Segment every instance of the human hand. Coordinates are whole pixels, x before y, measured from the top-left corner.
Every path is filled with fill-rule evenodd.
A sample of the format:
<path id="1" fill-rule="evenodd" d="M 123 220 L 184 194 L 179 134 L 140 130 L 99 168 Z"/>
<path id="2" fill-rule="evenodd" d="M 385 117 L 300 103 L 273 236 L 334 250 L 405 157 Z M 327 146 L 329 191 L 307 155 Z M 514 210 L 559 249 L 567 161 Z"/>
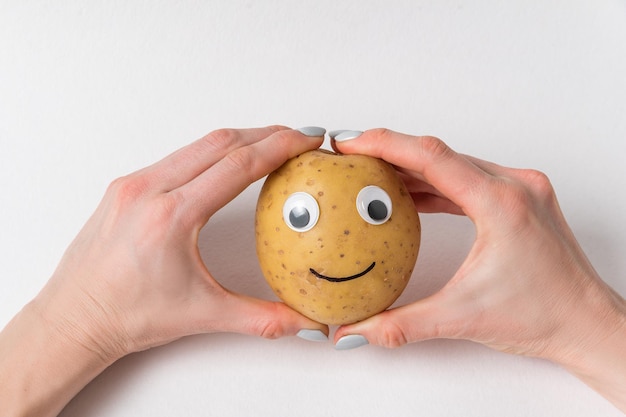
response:
<path id="1" fill-rule="evenodd" d="M 234 130 L 218 130 L 144 169 L 116 180 L 111 184 L 99 206 L 67 250 L 54 274 L 42 290 L 0 333 L 0 404 L 9 415 L 55 416 L 80 389 L 112 363 L 124 355 L 167 343 L 187 335 L 211 332 L 236 332 L 272 338 L 296 334 L 308 340 L 325 340 L 329 328 L 304 317 L 281 303 L 260 300 L 231 292 L 222 287 L 204 264 L 198 249 L 199 232 L 210 217 L 254 181 L 273 171 L 290 158 L 321 145 L 324 129 L 304 128 L 298 131 L 280 127 L 258 129 Z"/>
<path id="2" fill-rule="evenodd" d="M 626 349 L 626 305 L 623 299 L 601 280 L 581 249 L 564 218 L 548 178 L 538 171 L 507 168 L 455 152 L 438 139 L 430 137 L 413 137 L 386 130 L 373 130 L 362 134 L 346 132 L 332 144 L 339 152 L 365 154 L 383 159 L 397 167 L 414 199 L 417 210 L 423 212 L 442 212 L 467 215 L 476 227 L 476 240 L 463 264 L 440 291 L 414 303 L 387 311 L 362 322 L 341 327 L 334 335 L 338 349 L 367 343 L 389 347 L 434 338 L 468 339 L 504 352 L 546 358 L 565 366 L 621 407 L 626 408 L 626 367 L 623 353 Z"/>
<path id="3" fill-rule="evenodd" d="M 197 246 L 199 232 L 212 215 L 253 182 L 277 168 L 289 158 L 321 145 L 323 132 L 309 138 L 298 131 L 277 127 L 236 130 L 218 130 L 146 168 L 116 180 L 111 184 L 98 208 L 68 249 L 53 277 L 36 300 L 39 310 L 66 331 L 68 337 L 77 339 L 105 357 L 115 359 L 129 353 L 160 345 L 190 334 L 209 332 L 237 332 L 272 338 L 295 334 L 302 329 L 318 330 L 327 334 L 327 328 L 296 313 L 283 304 L 253 299 L 224 289 L 203 263 Z"/>

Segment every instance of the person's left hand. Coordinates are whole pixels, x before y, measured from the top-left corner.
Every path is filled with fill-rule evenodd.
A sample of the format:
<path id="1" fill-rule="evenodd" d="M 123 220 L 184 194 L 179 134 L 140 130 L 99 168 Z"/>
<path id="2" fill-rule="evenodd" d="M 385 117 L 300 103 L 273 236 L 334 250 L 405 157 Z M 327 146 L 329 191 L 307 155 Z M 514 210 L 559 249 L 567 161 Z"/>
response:
<path id="1" fill-rule="evenodd" d="M 187 335 L 209 332 L 236 332 L 272 338 L 296 334 L 303 328 L 320 337 L 328 334 L 328 328 L 297 313 L 281 303 L 265 301 L 230 292 L 221 286 L 202 261 L 197 244 L 200 231 L 210 217 L 254 181 L 273 171 L 290 158 L 321 145 L 323 136 L 311 137 L 282 126 L 256 129 L 216 131 L 146 168 L 112 182 L 99 206 L 67 251 L 50 281 L 33 302 L 40 314 L 66 337 L 97 353 L 108 362 L 133 352 L 164 344 Z"/>

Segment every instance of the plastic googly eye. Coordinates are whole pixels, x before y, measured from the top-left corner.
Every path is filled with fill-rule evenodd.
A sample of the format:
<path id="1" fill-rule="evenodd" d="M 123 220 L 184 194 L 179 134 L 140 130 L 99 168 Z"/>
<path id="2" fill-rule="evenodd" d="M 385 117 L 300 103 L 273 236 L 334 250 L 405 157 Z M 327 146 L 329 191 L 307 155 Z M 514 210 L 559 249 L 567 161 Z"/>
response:
<path id="1" fill-rule="evenodd" d="M 366 186 L 358 193 L 356 201 L 357 210 L 361 217 L 367 222 L 374 225 L 379 225 L 385 223 L 390 217 L 392 213 L 392 204 L 391 199 L 387 193 L 382 188 L 375 186 Z"/>
<path id="2" fill-rule="evenodd" d="M 297 232 L 305 232 L 313 228 L 319 219 L 320 210 L 317 201 L 310 194 L 303 192 L 297 192 L 290 195 L 285 202 L 283 206 L 283 219 L 289 228 Z"/>

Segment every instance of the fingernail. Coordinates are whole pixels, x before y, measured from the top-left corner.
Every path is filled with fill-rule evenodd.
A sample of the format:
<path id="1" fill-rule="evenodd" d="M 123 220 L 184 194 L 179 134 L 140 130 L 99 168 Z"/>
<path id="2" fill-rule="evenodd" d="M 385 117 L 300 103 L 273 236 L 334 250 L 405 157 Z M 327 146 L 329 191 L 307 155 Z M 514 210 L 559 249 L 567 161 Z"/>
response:
<path id="1" fill-rule="evenodd" d="M 368 340 L 364 336 L 356 334 L 351 335 L 347 335 L 340 338 L 335 345 L 335 350 L 347 350 L 357 348 L 369 344 Z"/>
<path id="2" fill-rule="evenodd" d="M 350 130 L 343 129 L 339 129 L 341 130 L 333 130 L 328 132 L 329 137 L 334 139 L 337 135 L 341 134 L 341 133 L 349 131 Z"/>
<path id="3" fill-rule="evenodd" d="M 323 342 L 328 340 L 328 338 L 321 330 L 313 329 L 301 329 L 297 334 L 297 336 L 304 340 L 318 342 Z"/>
<path id="4" fill-rule="evenodd" d="M 356 138 L 360 136 L 364 132 L 360 131 L 350 130 L 345 130 L 338 134 L 332 138 L 336 141 L 341 142 L 351 140 Z"/>
<path id="5" fill-rule="evenodd" d="M 326 133 L 326 129 L 322 128 L 323 127 L 309 126 L 305 126 L 307 127 L 302 127 L 296 130 L 305 135 L 311 137 L 322 137 Z"/>

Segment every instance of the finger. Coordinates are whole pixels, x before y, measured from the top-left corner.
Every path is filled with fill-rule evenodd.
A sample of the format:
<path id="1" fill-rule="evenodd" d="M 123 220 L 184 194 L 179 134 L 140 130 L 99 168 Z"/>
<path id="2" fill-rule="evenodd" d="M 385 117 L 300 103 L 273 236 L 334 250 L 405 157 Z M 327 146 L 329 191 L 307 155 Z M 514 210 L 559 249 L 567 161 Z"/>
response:
<path id="1" fill-rule="evenodd" d="M 220 304 L 220 312 L 218 321 L 210 320 L 210 331 L 218 331 L 233 332 L 257 336 L 272 339 L 289 336 L 301 335 L 303 330 L 310 334 L 318 334 L 322 338 L 327 338 L 329 333 L 328 326 L 314 321 L 298 313 L 282 303 L 262 300 L 235 293 L 227 293 Z"/>
<path id="2" fill-rule="evenodd" d="M 469 155 L 463 154 L 462 156 L 471 162 L 482 170 L 488 173 L 493 176 L 505 176 L 509 175 L 512 169 L 502 166 L 492 162 L 483 160 Z"/>
<path id="3" fill-rule="evenodd" d="M 276 132 L 288 129 L 282 126 L 269 126 L 261 128 L 241 129 L 222 129 L 214 131 L 173 153 L 159 161 L 137 172 L 147 183 L 148 187 L 158 192 L 167 192 L 179 187 L 195 178 L 235 149 L 246 146 L 264 139 Z"/>
<path id="4" fill-rule="evenodd" d="M 397 173 L 404 183 L 413 199 L 416 208 L 418 212 L 427 213 L 446 213 L 450 214 L 465 215 L 459 207 L 444 196 L 433 186 L 406 173 L 400 168 Z"/>
<path id="5" fill-rule="evenodd" d="M 411 193 L 417 211 L 423 213 L 444 213 L 458 215 L 465 215 L 462 209 L 448 199 L 444 197 L 427 193 Z"/>
<path id="6" fill-rule="evenodd" d="M 441 194 L 458 206 L 461 210 L 473 219 L 477 218 L 480 210 L 489 208 L 491 203 L 483 191 L 485 184 L 491 180 L 491 176 L 464 157 L 455 152 L 439 139 L 427 136 L 416 137 L 402 134 L 384 129 L 376 129 L 365 132 L 357 138 L 334 144 L 341 153 L 358 153 L 380 158 L 392 164 L 435 187 Z"/>
<path id="7" fill-rule="evenodd" d="M 394 348 L 410 343 L 437 338 L 462 338 L 462 326 L 460 321 L 451 314 L 451 310 L 447 309 L 440 293 L 408 305 L 386 311 L 356 324 L 341 326 L 336 332 L 334 338 L 336 348 L 341 349 L 355 347 L 355 340 L 358 346 L 366 343 L 390 348 Z"/>
<path id="8" fill-rule="evenodd" d="M 495 177 L 505 178 L 511 180 L 516 181 L 524 186 L 529 187 L 538 186 L 543 191 L 548 191 L 549 200 L 552 200 L 554 196 L 554 191 L 548 177 L 543 172 L 532 169 L 515 168 L 503 166 L 498 164 L 480 159 L 472 156 L 465 155 L 463 156 L 483 170 Z"/>
<path id="9" fill-rule="evenodd" d="M 195 178 L 175 191 L 180 194 L 182 205 L 182 212 L 190 215 L 201 224 L 205 224 L 209 217 L 240 193 L 252 183 L 278 168 L 289 159 L 309 150 L 318 148 L 323 143 L 323 136 L 307 136 L 296 130 L 280 130 L 264 139 L 245 146 L 234 149 Z"/>
<path id="10" fill-rule="evenodd" d="M 423 177 L 420 173 L 410 169 L 395 166 L 397 172 L 412 196 L 417 210 L 426 213 L 446 213 L 464 215 L 463 210 L 444 196 L 432 185 L 424 181 Z M 354 138 L 360 136 L 362 132 L 346 130 L 337 130 L 329 132 L 332 147 L 335 152 L 342 153 L 338 147 L 337 142 L 342 138 Z"/>

